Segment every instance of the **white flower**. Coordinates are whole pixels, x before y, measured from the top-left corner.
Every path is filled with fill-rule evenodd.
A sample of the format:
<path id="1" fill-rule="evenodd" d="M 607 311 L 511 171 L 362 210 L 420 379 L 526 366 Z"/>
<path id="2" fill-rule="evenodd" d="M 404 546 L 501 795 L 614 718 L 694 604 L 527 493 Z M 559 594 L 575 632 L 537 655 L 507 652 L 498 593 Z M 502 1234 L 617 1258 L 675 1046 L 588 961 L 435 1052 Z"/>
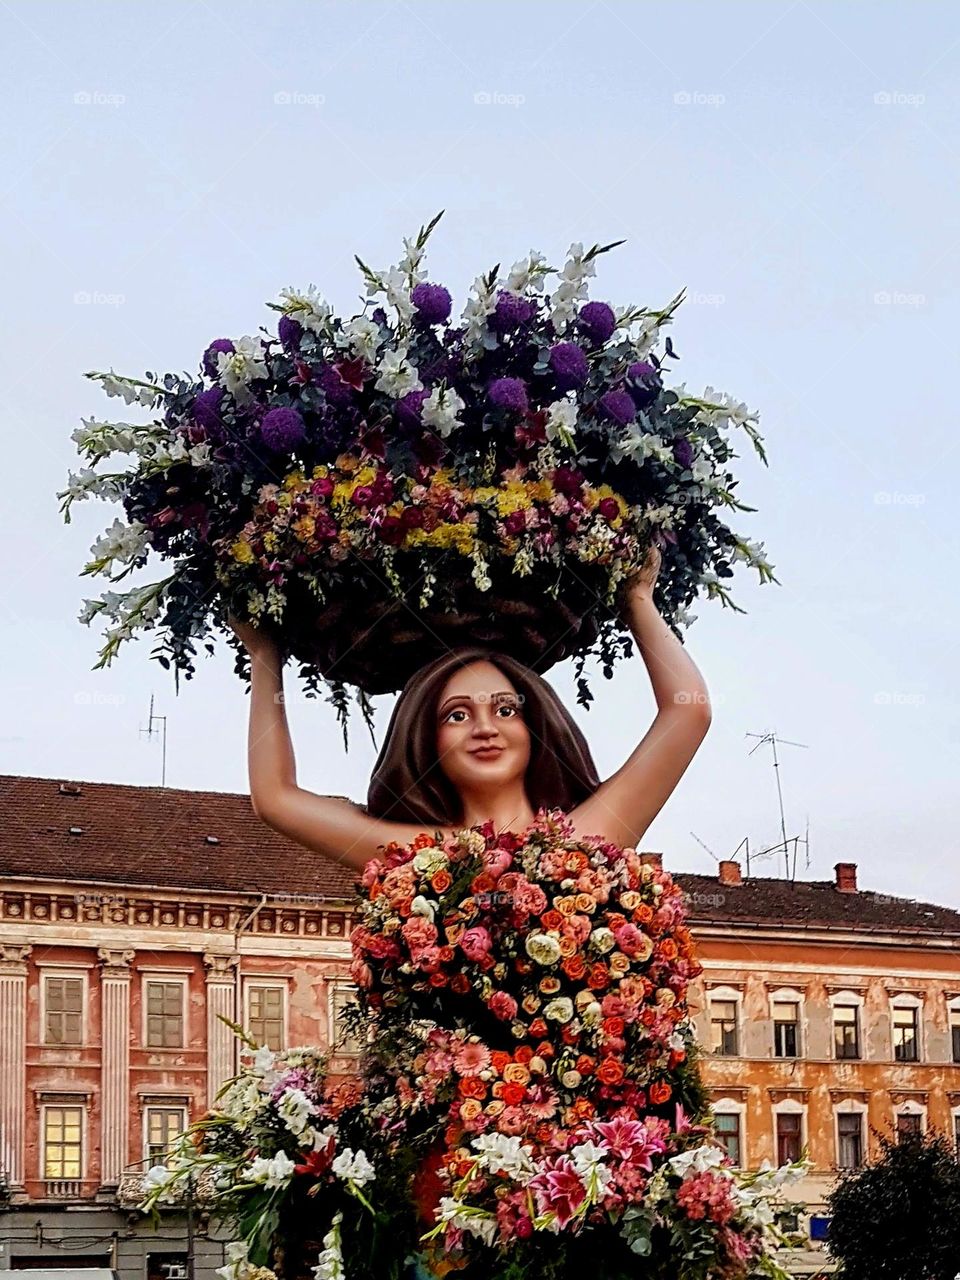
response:
<path id="1" fill-rule="evenodd" d="M 539 964 L 544 966 L 555 964 L 560 958 L 562 954 L 558 940 L 547 934 L 540 933 L 529 935 L 526 940 L 525 947 L 528 956 Z"/>
<path id="2" fill-rule="evenodd" d="M 572 1000 L 568 997 L 556 997 L 544 1006 L 543 1015 L 547 1019 L 556 1021 L 563 1024 L 567 1023 L 573 1018 L 574 1008 Z"/>
<path id="3" fill-rule="evenodd" d="M 496 1238 L 497 1230 L 496 1216 L 481 1209 L 467 1205 L 450 1197 L 442 1197 L 437 1212 L 438 1221 L 447 1222 L 478 1237 L 488 1246 L 492 1246 Z"/>
<path id="4" fill-rule="evenodd" d="M 291 1179 L 296 1163 L 282 1151 L 271 1158 L 257 1157 L 247 1169 L 241 1173 L 241 1180 L 261 1184 L 268 1188 L 284 1186 Z"/>
<path id="5" fill-rule="evenodd" d="M 294 1088 L 285 1090 L 281 1098 L 277 1109 L 289 1131 L 296 1135 L 301 1134 L 306 1128 L 309 1117 L 318 1113 L 315 1105 L 300 1088 Z"/>
<path id="6" fill-rule="evenodd" d="M 496 304 L 496 285 L 487 286 L 483 276 L 477 276 L 472 287 L 472 296 L 468 298 L 461 317 L 465 322 L 465 338 L 468 345 L 475 347 L 481 345 L 487 332 L 487 317 L 494 311 Z"/>
<path id="7" fill-rule="evenodd" d="M 575 241 L 570 247 L 566 263 L 560 274 L 560 282 L 554 292 L 550 295 L 551 311 L 551 318 L 558 334 L 564 333 L 569 323 L 575 316 L 578 310 L 577 303 L 589 296 L 585 279 L 596 275 L 596 266 L 594 261 L 585 262 L 583 256 L 583 244 Z"/>
<path id="8" fill-rule="evenodd" d="M 535 1174 L 536 1167 L 531 1158 L 530 1148 L 524 1145 L 519 1137 L 505 1135 L 494 1132 L 473 1137 L 471 1144 L 480 1156 L 478 1163 L 492 1174 L 504 1174 L 523 1183 Z"/>
<path id="9" fill-rule="evenodd" d="M 342 1211 L 338 1210 L 334 1216 L 330 1229 L 323 1238 L 323 1249 L 319 1256 L 317 1265 L 313 1269 L 314 1280 L 344 1280 L 345 1275 L 342 1252 L 340 1225 L 342 1221 Z"/>
<path id="10" fill-rule="evenodd" d="M 234 341 L 234 352 L 217 351 L 217 378 L 226 389 L 236 398 L 242 400 L 251 398 L 247 384 L 259 378 L 265 378 L 268 373 L 265 357 L 265 345 L 259 337 L 244 336 Z"/>
<path id="11" fill-rule="evenodd" d="M 578 410 L 576 403 L 565 400 L 553 402 L 549 407 L 545 431 L 549 440 L 554 441 L 558 440 L 569 448 L 574 448 L 573 436 L 577 426 Z"/>
<path id="12" fill-rule="evenodd" d="M 215 1269 L 215 1274 L 221 1276 L 225 1280 L 240 1280 L 251 1269 L 248 1257 L 248 1244 L 244 1241 L 228 1242 L 225 1247 L 225 1254 L 227 1261 L 224 1266 Z"/>
<path id="13" fill-rule="evenodd" d="M 446 853 L 442 849 L 435 846 L 427 846 L 417 852 L 412 861 L 412 865 L 419 875 L 429 878 L 433 876 L 437 870 L 444 868 L 448 861 Z"/>
<path id="14" fill-rule="evenodd" d="M 338 1154 L 334 1160 L 331 1167 L 334 1174 L 343 1179 L 352 1181 L 361 1185 L 375 1178 L 375 1170 L 363 1150 L 359 1149 L 355 1152 L 348 1147 Z"/>
<path id="15" fill-rule="evenodd" d="M 277 1056 L 275 1052 L 265 1045 L 259 1047 L 254 1054 L 253 1059 L 252 1070 L 259 1075 L 265 1075 L 273 1069 Z"/>
<path id="16" fill-rule="evenodd" d="M 545 257 L 538 251 L 531 250 L 529 256 L 514 263 L 503 288 L 508 292 L 521 296 L 531 292 L 542 292 L 546 261 Z"/>
<path id="17" fill-rule="evenodd" d="M 430 394 L 423 402 L 421 416 L 423 424 L 432 428 L 442 437 L 448 436 L 460 423 L 459 414 L 466 404 L 453 389 L 438 386 L 433 389 Z"/>
<path id="18" fill-rule="evenodd" d="M 592 931 L 589 941 L 592 948 L 599 954 L 603 955 L 613 949 L 616 941 L 613 932 L 605 926 L 600 926 Z"/>
<path id="19" fill-rule="evenodd" d="M 428 899 L 421 895 L 417 895 L 412 901 L 410 910 L 411 914 L 423 916 L 431 922 L 434 921 L 438 904 L 433 901 Z"/>
<path id="20" fill-rule="evenodd" d="M 589 1140 L 571 1149 L 569 1154 L 574 1167 L 584 1183 L 590 1198 L 595 1201 L 602 1199 L 612 1180 L 612 1174 L 603 1162 L 610 1149 L 605 1143 L 596 1144 Z"/>
<path id="21" fill-rule="evenodd" d="M 410 392 L 423 389 L 416 369 L 408 361 L 406 348 L 400 348 L 384 351 L 379 364 L 379 375 L 374 387 L 395 398 L 399 398 Z"/>
<path id="22" fill-rule="evenodd" d="M 104 391 L 110 397 L 121 396 L 127 405 L 134 403 L 146 406 L 151 406 L 158 395 L 162 394 L 162 388 L 153 388 L 131 385 L 132 380 L 116 374 L 112 367 L 108 373 L 99 375 L 99 380 Z"/>
<path id="23" fill-rule="evenodd" d="M 130 563 L 142 554 L 149 547 L 152 536 L 146 525 L 136 520 L 128 524 L 116 517 L 113 523 L 91 547 L 91 554 L 100 572 L 117 559 L 122 563 Z"/>
<path id="24" fill-rule="evenodd" d="M 284 312 L 307 329 L 318 334 L 323 333 L 329 326 L 332 309 L 323 299 L 312 283 L 304 294 L 290 287 L 282 290 L 280 295 L 285 305 Z"/>
<path id="25" fill-rule="evenodd" d="M 342 334 L 348 345 L 359 355 L 372 364 L 375 360 L 377 350 L 383 339 L 380 328 L 374 321 L 364 316 L 359 316 L 343 325 Z"/>
<path id="26" fill-rule="evenodd" d="M 151 1190 L 164 1187 L 171 1181 L 173 1176 L 170 1170 L 164 1165 L 153 1165 L 147 1171 L 145 1177 L 145 1182 L 148 1190 Z"/>
<path id="27" fill-rule="evenodd" d="M 689 1175 L 712 1171 L 722 1176 L 728 1171 L 721 1166 L 726 1154 L 721 1147 L 710 1143 L 705 1143 L 674 1156 L 666 1162 L 676 1173 L 685 1178 Z"/>

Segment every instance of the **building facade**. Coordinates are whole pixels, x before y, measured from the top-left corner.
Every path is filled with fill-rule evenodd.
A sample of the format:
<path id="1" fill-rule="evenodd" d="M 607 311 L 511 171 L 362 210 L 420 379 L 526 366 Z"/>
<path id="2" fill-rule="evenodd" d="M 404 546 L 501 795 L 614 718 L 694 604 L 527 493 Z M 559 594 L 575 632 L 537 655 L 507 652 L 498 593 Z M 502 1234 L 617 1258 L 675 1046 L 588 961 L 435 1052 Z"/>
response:
<path id="1" fill-rule="evenodd" d="M 255 817 L 246 796 L 4 776 L 0 796 L 7 816 L 0 855 L 0 1268 L 96 1260 L 138 1280 L 177 1280 L 192 1259 L 198 1277 L 223 1263 L 217 1225 L 170 1215 L 158 1233 L 133 1209 L 143 1172 L 188 1123 L 202 1115 L 237 1064 L 235 1021 L 272 1048 L 309 1043 L 332 1049 L 335 1074 L 353 1072 L 357 1055 L 339 1016 L 354 992 L 348 977 L 352 877 L 349 870 L 279 837 Z M 690 993 L 718 1134 L 737 1163 L 751 1169 L 808 1151 L 816 1168 L 798 1191 L 810 1210 L 798 1226 L 822 1235 L 825 1196 L 839 1169 L 875 1155 L 879 1134 L 941 1128 L 960 1140 L 960 911 L 858 890 L 855 864 L 839 863 L 833 883 L 741 877 L 738 864 L 726 862 L 717 877 L 680 874 L 703 971 Z"/>

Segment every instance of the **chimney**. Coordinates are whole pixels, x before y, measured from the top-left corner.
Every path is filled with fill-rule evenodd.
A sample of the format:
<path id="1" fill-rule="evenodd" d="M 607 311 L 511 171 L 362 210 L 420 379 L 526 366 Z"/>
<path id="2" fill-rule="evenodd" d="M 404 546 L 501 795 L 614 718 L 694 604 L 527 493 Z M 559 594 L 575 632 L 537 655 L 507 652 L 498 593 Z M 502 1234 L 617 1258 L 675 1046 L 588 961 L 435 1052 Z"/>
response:
<path id="1" fill-rule="evenodd" d="M 640 854 L 641 863 L 645 864 L 649 864 L 653 866 L 658 870 L 662 870 L 662 852 L 645 851 L 641 851 Z"/>
<path id="2" fill-rule="evenodd" d="M 741 865 L 735 860 L 721 860 L 719 863 L 719 880 L 721 884 L 730 885 L 737 885 L 742 883 Z"/>
<path id="3" fill-rule="evenodd" d="M 838 891 L 845 893 L 857 893 L 857 864 L 849 862 L 838 862 L 835 866 L 836 879 L 835 886 Z"/>

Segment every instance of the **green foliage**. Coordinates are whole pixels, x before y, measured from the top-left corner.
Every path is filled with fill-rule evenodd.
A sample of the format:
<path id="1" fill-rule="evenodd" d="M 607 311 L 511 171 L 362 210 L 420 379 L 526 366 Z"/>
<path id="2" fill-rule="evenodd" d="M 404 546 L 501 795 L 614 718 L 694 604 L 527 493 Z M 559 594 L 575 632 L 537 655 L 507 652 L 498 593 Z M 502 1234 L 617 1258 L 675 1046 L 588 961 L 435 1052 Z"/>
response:
<path id="1" fill-rule="evenodd" d="M 839 1274 L 846 1280 L 954 1280 L 960 1268 L 960 1158 L 942 1132 L 906 1137 L 899 1142 L 881 1136 L 882 1157 L 870 1164 L 844 1174 L 827 1199 L 831 1216 L 828 1239 L 831 1254 L 840 1262 Z"/>

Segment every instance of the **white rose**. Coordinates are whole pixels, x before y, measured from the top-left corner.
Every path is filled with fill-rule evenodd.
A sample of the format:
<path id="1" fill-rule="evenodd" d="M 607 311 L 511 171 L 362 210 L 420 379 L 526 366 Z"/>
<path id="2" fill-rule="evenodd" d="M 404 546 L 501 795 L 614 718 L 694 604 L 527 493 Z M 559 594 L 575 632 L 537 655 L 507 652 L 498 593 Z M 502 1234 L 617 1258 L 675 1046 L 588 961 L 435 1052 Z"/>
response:
<path id="1" fill-rule="evenodd" d="M 567 997 L 557 997 L 549 1002 L 544 1009 L 544 1017 L 565 1024 L 572 1020 L 574 1012 L 572 1000 Z"/>
<path id="2" fill-rule="evenodd" d="M 526 939 L 525 948 L 528 956 L 537 963 L 544 966 L 555 964 L 561 957 L 561 949 L 558 941 L 549 934 L 530 934 Z"/>

